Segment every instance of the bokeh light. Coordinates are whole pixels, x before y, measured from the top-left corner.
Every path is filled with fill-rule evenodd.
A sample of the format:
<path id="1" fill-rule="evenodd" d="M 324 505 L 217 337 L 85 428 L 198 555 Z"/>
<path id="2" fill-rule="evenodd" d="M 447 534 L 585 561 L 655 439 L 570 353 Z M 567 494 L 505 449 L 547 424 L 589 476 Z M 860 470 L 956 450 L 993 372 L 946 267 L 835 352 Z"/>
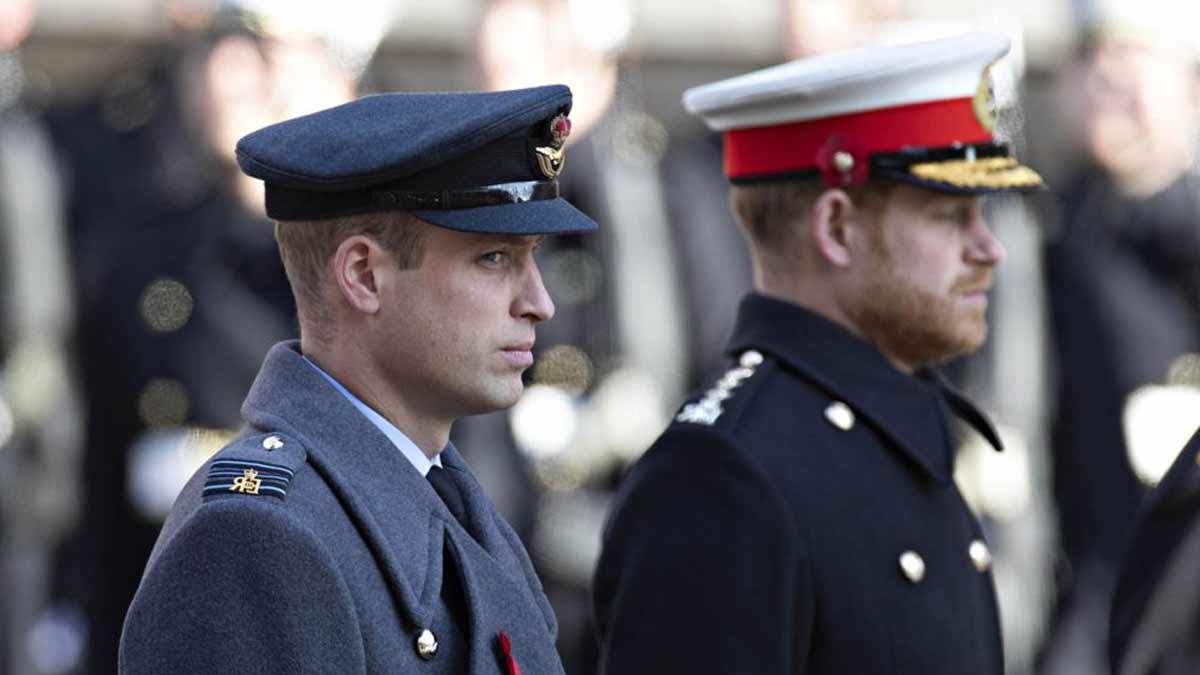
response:
<path id="1" fill-rule="evenodd" d="M 1123 420 L 1129 461 L 1139 479 L 1147 485 L 1156 485 L 1166 473 L 1182 448 L 1200 425 L 1200 389 L 1187 385 L 1148 385 L 1135 390 L 1128 398 L 1124 409 Z"/>
<path id="2" fill-rule="evenodd" d="M 568 249 L 552 255 L 543 267 L 546 285 L 556 302 L 567 305 L 576 305 L 585 304 L 596 300 L 603 283 L 604 270 L 602 262 L 591 252 L 580 249 Z"/>
<path id="3" fill-rule="evenodd" d="M 186 286 L 177 280 L 164 278 L 154 281 L 144 291 L 139 304 L 143 320 L 154 332 L 165 333 L 174 332 L 184 327 L 190 318 L 194 307 L 193 299 Z"/>
<path id="4" fill-rule="evenodd" d="M 532 379 L 536 384 L 557 387 L 571 394 L 578 394 L 587 390 L 593 384 L 594 368 L 592 361 L 582 349 L 569 345 L 556 345 L 545 352 L 538 360 L 533 369 Z"/>
<path id="5" fill-rule="evenodd" d="M 191 405 L 185 387 L 179 382 L 173 379 L 160 378 L 149 381 L 138 398 L 138 412 L 146 427 L 161 428 L 180 426 L 186 419 Z"/>
<path id="6" fill-rule="evenodd" d="M 1025 513 L 1031 502 L 1033 489 L 1029 447 L 1022 435 L 1012 427 L 996 425 L 1005 449 L 999 453 L 978 434 L 972 433 L 960 448 L 955 464 L 955 480 L 967 501 L 975 511 L 1002 521 L 1013 521 Z"/>
<path id="7" fill-rule="evenodd" d="M 509 413 L 513 435 L 520 449 L 536 460 L 550 458 L 566 451 L 575 435 L 578 424 L 577 416 L 571 396 L 561 388 L 539 384 L 530 386 Z"/>

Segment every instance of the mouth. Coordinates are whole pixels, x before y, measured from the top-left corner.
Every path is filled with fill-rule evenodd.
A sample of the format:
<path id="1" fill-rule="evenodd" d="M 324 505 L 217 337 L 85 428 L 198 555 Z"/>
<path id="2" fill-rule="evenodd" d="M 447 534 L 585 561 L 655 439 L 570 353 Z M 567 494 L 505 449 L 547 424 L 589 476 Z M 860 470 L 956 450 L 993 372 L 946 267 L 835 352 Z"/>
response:
<path id="1" fill-rule="evenodd" d="M 972 304 L 981 304 L 986 305 L 988 302 L 988 294 L 991 286 L 984 286 L 965 289 L 960 293 L 960 297 L 965 301 Z"/>
<path id="2" fill-rule="evenodd" d="M 502 347 L 501 352 L 510 365 L 517 368 L 524 369 L 532 365 L 533 359 L 532 351 L 534 344 L 533 340 L 511 344 Z"/>

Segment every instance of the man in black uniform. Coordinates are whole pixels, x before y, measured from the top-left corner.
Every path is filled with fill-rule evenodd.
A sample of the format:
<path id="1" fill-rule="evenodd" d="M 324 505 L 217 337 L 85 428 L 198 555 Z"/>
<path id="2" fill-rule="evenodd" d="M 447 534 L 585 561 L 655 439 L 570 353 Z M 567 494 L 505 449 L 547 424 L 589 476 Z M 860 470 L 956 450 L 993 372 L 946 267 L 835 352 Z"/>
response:
<path id="1" fill-rule="evenodd" d="M 979 193 L 1036 190 L 1042 180 L 994 140 L 986 67 L 1008 51 L 1004 36 L 976 34 L 934 42 L 817 57 L 694 89 L 684 95 L 685 106 L 725 135 L 725 169 L 734 184 L 732 201 L 751 246 L 757 292 L 744 298 L 729 350 L 735 366 L 706 392 L 683 405 L 673 424 L 631 471 L 621 487 L 606 532 L 594 589 L 605 673 L 934 673 L 985 675 L 1004 672 L 989 550 L 979 526 L 953 482 L 953 451 L 949 423 L 957 415 L 999 449 L 997 434 L 984 416 L 925 367 L 979 347 L 986 335 L 986 293 L 1004 250 L 983 221 Z"/>

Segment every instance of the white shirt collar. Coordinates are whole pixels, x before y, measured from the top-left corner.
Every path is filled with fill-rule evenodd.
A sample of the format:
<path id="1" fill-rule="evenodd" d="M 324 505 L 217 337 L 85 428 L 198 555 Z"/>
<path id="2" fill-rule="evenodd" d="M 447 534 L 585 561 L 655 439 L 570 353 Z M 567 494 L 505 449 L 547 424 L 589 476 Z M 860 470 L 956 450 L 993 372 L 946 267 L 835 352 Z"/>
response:
<path id="1" fill-rule="evenodd" d="M 305 356 L 304 360 L 326 379 L 339 393 L 349 401 L 388 438 L 423 477 L 427 475 L 432 466 L 442 467 L 439 454 L 431 460 L 401 431 L 377 412 L 368 406 L 336 380 L 317 365 Z"/>

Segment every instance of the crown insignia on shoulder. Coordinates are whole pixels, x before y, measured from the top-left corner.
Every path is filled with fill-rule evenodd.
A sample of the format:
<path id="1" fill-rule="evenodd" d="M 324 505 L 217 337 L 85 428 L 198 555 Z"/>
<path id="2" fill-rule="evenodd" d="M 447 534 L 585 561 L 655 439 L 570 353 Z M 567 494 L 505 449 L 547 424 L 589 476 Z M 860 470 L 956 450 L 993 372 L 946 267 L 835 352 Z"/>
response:
<path id="1" fill-rule="evenodd" d="M 754 350 L 748 350 L 741 355 L 738 366 L 731 369 L 707 391 L 699 401 L 685 405 L 675 418 L 676 422 L 713 425 L 724 411 L 721 404 L 733 395 L 733 391 L 754 374 L 757 367 L 763 360 L 762 354 Z"/>
<path id="2" fill-rule="evenodd" d="M 229 459 L 219 459 L 212 462 L 207 478 L 203 494 L 208 497 L 218 493 L 234 493 L 275 497 L 281 499 L 287 496 L 287 491 L 295 472 L 287 467 L 271 463 Z"/>

